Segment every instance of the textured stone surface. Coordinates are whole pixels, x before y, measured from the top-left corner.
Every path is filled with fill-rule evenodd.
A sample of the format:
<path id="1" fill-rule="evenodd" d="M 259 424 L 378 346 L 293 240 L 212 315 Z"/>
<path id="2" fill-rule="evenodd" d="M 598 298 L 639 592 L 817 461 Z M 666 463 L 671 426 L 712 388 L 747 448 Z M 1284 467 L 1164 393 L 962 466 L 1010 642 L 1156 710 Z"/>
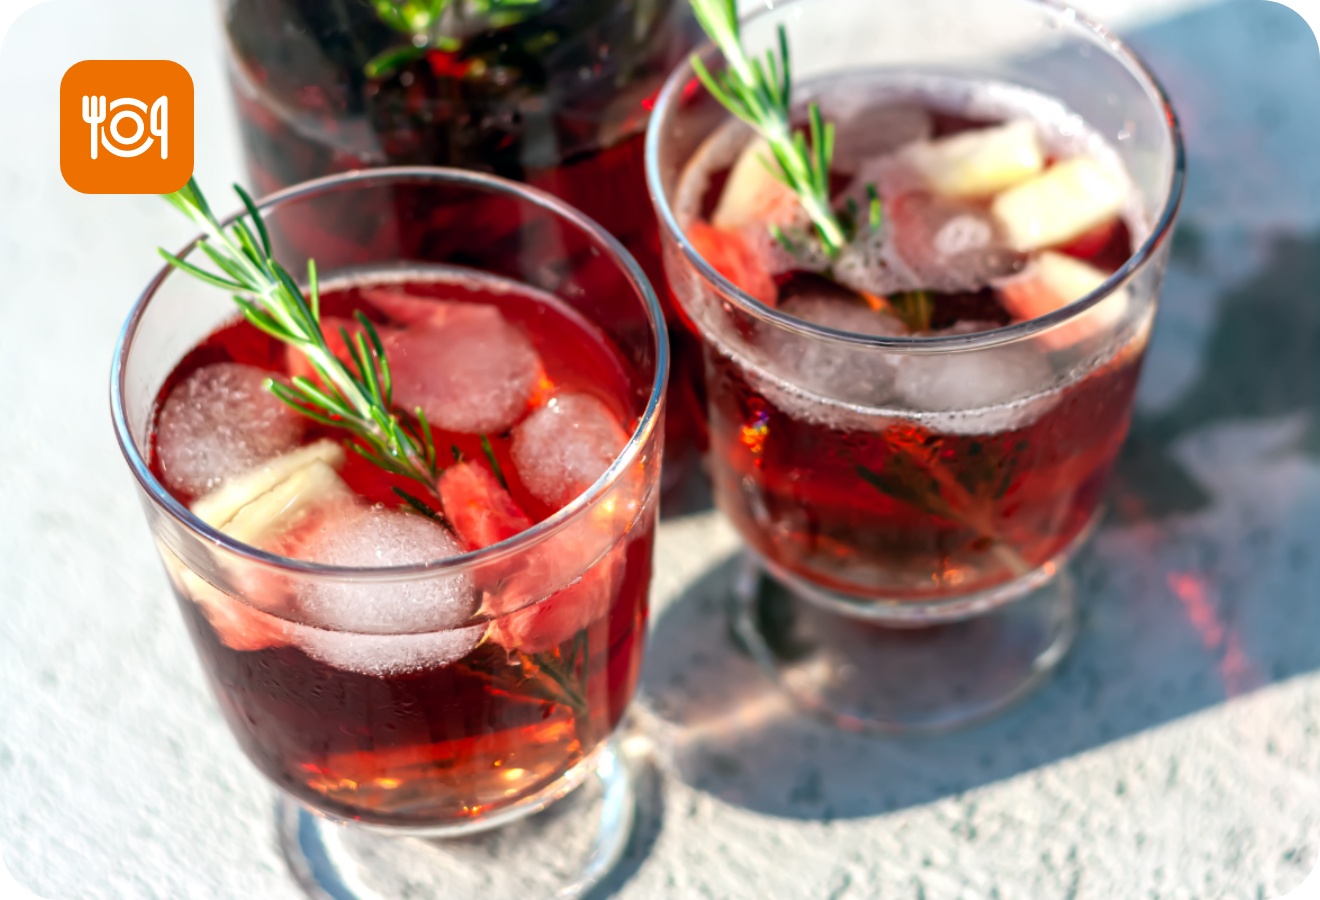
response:
<path id="1" fill-rule="evenodd" d="M 1277 897 L 1299 883 L 1320 856 L 1320 549 L 1320 389 L 1315 368 L 1320 352 L 1320 61 L 1313 38 L 1293 12 L 1258 0 L 1217 3 L 1092 2 L 1095 13 L 1124 16 L 1124 30 L 1165 79 L 1188 128 L 1193 181 L 1142 395 L 1140 414 L 1103 530 L 1078 565 L 1087 617 L 1077 646 L 1054 681 L 1024 705 L 991 724 L 947 738 L 893 742 L 840 735 L 795 715 L 731 646 L 717 622 L 737 539 L 712 513 L 669 522 L 662 529 L 654 632 L 640 717 L 667 763 L 656 806 L 612 886 L 621 897 L 950 898 Z M 152 245 L 178 243 L 188 231 L 152 198 L 82 197 L 64 187 L 55 169 L 57 79 L 73 61 L 101 57 L 176 58 L 194 73 L 202 115 L 198 175 L 217 186 L 238 173 L 211 6 L 201 0 L 56 0 L 21 19 L 0 55 L 0 311 L 0 365 L 4 510 L 0 531 L 0 852 L 17 878 L 47 897 L 298 897 L 273 844 L 269 791 L 233 745 L 213 706 L 165 586 L 109 426 L 104 390 L 112 345 L 124 313 L 155 267 Z"/>

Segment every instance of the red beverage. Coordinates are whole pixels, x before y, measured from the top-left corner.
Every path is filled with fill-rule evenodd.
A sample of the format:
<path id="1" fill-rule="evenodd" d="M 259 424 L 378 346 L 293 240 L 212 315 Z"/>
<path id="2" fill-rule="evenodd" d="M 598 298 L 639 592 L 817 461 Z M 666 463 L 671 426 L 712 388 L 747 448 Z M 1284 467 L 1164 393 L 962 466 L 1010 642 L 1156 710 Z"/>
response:
<path id="1" fill-rule="evenodd" d="M 864 586 L 896 599 L 931 599 L 990 588 L 1031 571 L 1068 549 L 1091 522 L 1126 434 L 1140 367 L 1138 354 L 1114 361 L 1045 399 L 1051 410 L 1023 427 L 970 434 L 949 433 L 914 422 L 896 422 L 878 432 L 811 423 L 782 412 L 727 358 L 713 357 L 711 426 L 713 446 L 724 464 L 715 467 L 715 491 L 720 505 L 766 559 L 782 570 L 839 592 L 854 593 Z"/>
<path id="2" fill-rule="evenodd" d="M 831 185 L 835 209 L 857 236 L 833 261 L 808 247 L 809 224 L 791 192 L 772 179 L 740 124 L 720 129 L 696 152 L 676 192 L 676 207 L 693 247 L 717 271 L 760 303 L 809 326 L 893 341 L 894 350 L 803 334 L 694 290 L 684 300 L 706 339 L 713 477 L 718 503 L 773 571 L 837 595 L 898 601 L 939 601 L 993 589 L 1036 571 L 1074 546 L 1092 521 L 1126 433 L 1152 313 L 1123 290 L 1068 324 L 1025 341 L 976 344 L 974 336 L 1052 313 L 1098 289 L 1136 250 L 1134 234 L 1147 228 L 1132 210 L 1130 182 L 1111 149 L 1053 100 L 1015 87 L 932 78 L 856 75 L 804 87 L 839 127 Z M 963 337 L 973 343 L 922 354 L 898 349 L 905 339 Z M 867 222 L 869 190 L 881 201 L 879 217 Z"/>
<path id="3" fill-rule="evenodd" d="M 636 683 L 646 619 L 653 518 L 640 476 L 626 476 L 616 501 L 535 555 L 493 564 L 488 571 L 457 579 L 378 586 L 316 585 L 253 568 L 215 586 L 170 565 L 188 624 L 229 724 L 252 760 L 285 792 L 332 815 L 388 825 L 428 827 L 487 816 L 551 786 L 601 744 L 619 722 Z M 417 564 L 487 546 L 546 520 L 575 498 L 621 450 L 633 426 L 626 363 L 599 330 L 555 298 L 508 281 L 434 268 L 403 276 L 367 276 L 322 287 L 320 313 L 328 336 L 361 311 L 377 326 L 393 371 L 396 404 L 423 406 L 443 457 L 438 499 L 413 482 L 341 449 L 343 431 L 294 417 L 260 387 L 260 378 L 313 374 L 302 355 L 240 320 L 219 329 L 185 356 L 159 392 L 150 463 L 155 476 L 202 519 L 247 479 L 302 452 L 336 460 L 316 485 L 291 496 L 275 526 L 243 531 L 243 510 L 218 527 L 269 552 L 330 565 L 372 566 Z M 585 441 L 536 442 L 564 428 L 590 432 Z M 409 509 L 398 491 L 420 498 L 442 521 Z M 256 489 L 245 511 L 271 496 Z M 585 449 L 586 456 L 565 456 L 564 445 Z"/>
<path id="4" fill-rule="evenodd" d="M 704 447 L 699 348 L 676 315 L 666 291 L 657 230 L 645 189 L 643 135 L 660 82 L 694 42 L 695 32 L 685 2 L 638 3 L 609 0 L 545 0 L 498 10 L 478 2 L 415 35 L 399 31 L 362 0 L 238 0 L 227 7 L 226 24 L 233 52 L 231 73 L 250 178 L 261 194 L 332 173 L 386 165 L 444 165 L 493 173 L 546 189 L 601 223 L 636 257 L 665 305 L 674 352 L 667 422 L 667 456 L 676 474 L 684 459 Z"/>

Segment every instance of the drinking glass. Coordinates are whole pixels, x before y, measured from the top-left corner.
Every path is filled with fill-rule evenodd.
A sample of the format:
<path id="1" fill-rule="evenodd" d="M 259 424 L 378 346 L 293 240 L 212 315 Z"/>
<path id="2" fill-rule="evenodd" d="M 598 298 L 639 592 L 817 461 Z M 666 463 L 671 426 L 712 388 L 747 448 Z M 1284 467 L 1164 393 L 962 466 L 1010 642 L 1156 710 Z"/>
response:
<path id="1" fill-rule="evenodd" d="M 162 268 L 135 305 L 120 338 L 112 370 L 111 407 L 120 446 L 137 481 L 147 520 L 220 710 L 250 761 L 279 789 L 278 824 L 284 851 L 298 880 L 316 897 L 392 897 L 449 893 L 488 896 L 577 896 L 610 869 L 625 845 L 632 820 L 632 777 L 615 735 L 636 685 L 647 615 L 668 348 L 658 302 L 637 264 L 604 229 L 552 196 L 492 176 L 433 168 L 397 168 L 329 177 L 277 193 L 261 203 L 276 258 L 295 273 L 314 257 L 322 282 L 443 268 L 506 278 L 551 296 L 594 327 L 616 347 L 628 378 L 627 412 L 638 424 L 621 454 L 587 492 L 541 523 L 491 547 L 422 565 L 350 569 L 281 557 L 236 541 L 198 519 L 160 484 L 148 466 L 156 399 L 179 359 L 237 312 L 226 293 Z M 508 598 L 512 584 L 516 600 L 447 628 L 336 629 L 271 601 L 308 588 L 367 604 L 444 590 Z M 584 608 L 583 590 L 600 592 Z M 180 256 L 199 255 L 195 241 Z"/>
<path id="2" fill-rule="evenodd" d="M 648 135 L 647 166 L 671 287 L 704 340 L 714 495 L 747 544 L 746 562 L 735 587 L 738 629 L 749 648 L 799 702 L 847 728 L 898 731 L 947 727 L 988 715 L 1038 684 L 1067 651 L 1077 629 L 1076 599 L 1065 566 L 1091 531 L 1124 436 L 1164 274 L 1184 179 L 1184 154 L 1177 119 L 1155 77 L 1120 40 L 1072 10 L 1047 0 L 916 0 L 878 5 L 868 0 L 791 0 L 766 4 L 743 20 L 743 41 L 753 55 L 765 53 L 786 29 L 796 92 L 827 82 L 865 126 L 866 84 L 848 96 L 845 78 L 879 74 L 1005 83 L 1057 98 L 1110 143 L 1132 178 L 1140 244 L 1127 262 L 1093 293 L 1041 318 L 977 333 L 915 338 L 868 335 L 816 325 L 764 305 L 731 283 L 695 250 L 685 231 L 702 212 L 702 187 L 689 173 L 731 165 L 741 143 L 727 141 L 731 118 L 698 83 L 689 64 L 676 69 L 662 91 Z M 880 370 L 906 380 L 905 403 L 878 409 L 861 383 Z M 1049 363 L 1024 384 L 998 375 L 1022 367 L 1025 353 Z M 698 52 L 713 71 L 723 64 L 709 44 Z"/>

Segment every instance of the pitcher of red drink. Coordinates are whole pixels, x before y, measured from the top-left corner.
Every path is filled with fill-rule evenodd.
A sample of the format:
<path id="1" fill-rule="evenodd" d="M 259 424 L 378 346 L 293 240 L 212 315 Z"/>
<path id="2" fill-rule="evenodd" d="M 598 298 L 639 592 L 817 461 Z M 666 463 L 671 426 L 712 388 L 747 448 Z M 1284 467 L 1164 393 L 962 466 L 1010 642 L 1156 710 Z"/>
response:
<path id="1" fill-rule="evenodd" d="M 615 235 L 638 261 L 662 298 L 675 351 L 666 428 L 666 484 L 673 486 L 692 470 L 705 441 L 700 394 L 700 352 L 694 337 L 681 326 L 664 285 L 657 230 L 645 189 L 643 136 L 659 85 L 695 42 L 698 33 L 685 0 L 519 0 L 427 0 L 224 0 L 222 10 L 230 54 L 230 77 L 251 185 L 261 195 L 313 178 L 355 169 L 393 165 L 445 165 L 488 172 L 544 188 L 586 213 Z"/>

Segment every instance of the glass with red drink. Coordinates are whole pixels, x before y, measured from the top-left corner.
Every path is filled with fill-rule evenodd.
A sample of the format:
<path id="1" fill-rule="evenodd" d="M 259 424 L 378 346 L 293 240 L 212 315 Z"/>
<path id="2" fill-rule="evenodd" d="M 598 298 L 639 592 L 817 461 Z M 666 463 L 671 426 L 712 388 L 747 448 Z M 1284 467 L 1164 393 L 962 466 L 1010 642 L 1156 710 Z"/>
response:
<path id="1" fill-rule="evenodd" d="M 685 0 L 316 0 L 222 0 L 222 12 L 230 53 L 230 79 L 250 181 L 263 194 L 307 180 L 354 169 L 394 165 L 443 165 L 488 172 L 546 189 L 599 222 L 624 244 L 656 286 L 664 284 L 656 224 L 647 200 L 644 171 L 644 130 L 661 82 L 693 44 L 697 34 Z M 669 401 L 666 479 L 675 485 L 696 463 L 705 440 L 699 389 L 700 351 L 695 338 L 679 321 L 666 291 L 659 291 L 669 319 L 675 362 Z"/>
<path id="2" fill-rule="evenodd" d="M 740 624 L 750 646 L 800 701 L 848 727 L 898 730 L 947 726 L 990 713 L 1039 682 L 1068 648 L 1076 629 L 1076 607 L 1065 565 L 1090 531 L 1127 429 L 1182 189 L 1184 157 L 1176 121 L 1157 82 L 1125 46 L 1069 9 L 1036 0 L 930 0 L 877 6 L 864 0 L 794 0 L 758 11 L 743 21 L 743 42 L 752 57 L 762 59 L 782 28 L 792 51 L 794 113 L 805 131 L 810 100 L 836 128 L 827 194 L 849 241 L 831 257 L 794 194 L 778 177 L 767 144 L 711 97 L 687 65 L 675 72 L 661 94 L 649 136 L 648 167 L 672 288 L 704 339 L 714 495 L 749 546 L 749 566 L 739 584 Z M 708 68 L 719 72 L 721 55 L 711 46 L 700 52 Z"/>
<path id="3" fill-rule="evenodd" d="M 423 414 L 439 461 L 432 491 L 355 453 L 341 425 L 303 416 L 273 396 L 266 383 L 322 378 L 304 353 L 242 319 L 226 293 L 166 269 L 152 282 L 128 320 L 114 364 L 112 406 L 120 443 L 138 483 L 154 538 L 221 711 L 248 757 L 281 791 L 280 824 L 286 855 L 304 886 L 336 896 L 390 896 L 481 883 L 494 895 L 583 891 L 607 871 L 626 843 L 632 799 L 628 770 L 613 738 L 635 688 L 644 640 L 658 480 L 667 347 L 658 303 L 635 261 L 599 226 L 547 195 L 488 176 L 441 169 L 386 169 L 320 180 L 278 194 L 261 204 L 275 258 L 293 272 L 317 262 L 320 322 L 331 351 L 344 358 L 369 321 L 390 366 L 389 396 L 415 429 Z M 448 839 L 498 828 L 486 842 Z M 548 818 L 532 815 L 569 796 Z"/>

